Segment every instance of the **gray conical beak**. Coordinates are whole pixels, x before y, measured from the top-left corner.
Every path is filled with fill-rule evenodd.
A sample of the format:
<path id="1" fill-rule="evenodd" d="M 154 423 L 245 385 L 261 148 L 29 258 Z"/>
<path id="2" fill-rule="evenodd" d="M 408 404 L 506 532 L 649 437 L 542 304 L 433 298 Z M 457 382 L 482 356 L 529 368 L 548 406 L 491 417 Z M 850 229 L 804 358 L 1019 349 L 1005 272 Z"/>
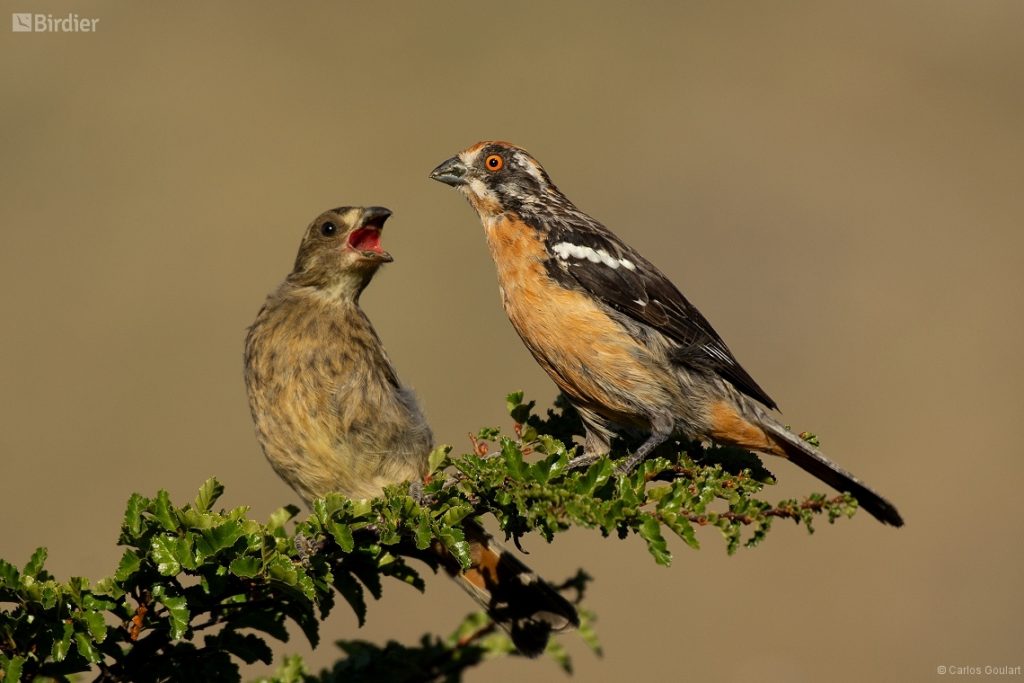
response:
<path id="1" fill-rule="evenodd" d="M 430 178 L 449 185 L 454 186 L 462 185 L 467 183 L 466 177 L 468 170 L 461 160 L 456 156 L 445 161 L 435 168 L 430 174 Z"/>

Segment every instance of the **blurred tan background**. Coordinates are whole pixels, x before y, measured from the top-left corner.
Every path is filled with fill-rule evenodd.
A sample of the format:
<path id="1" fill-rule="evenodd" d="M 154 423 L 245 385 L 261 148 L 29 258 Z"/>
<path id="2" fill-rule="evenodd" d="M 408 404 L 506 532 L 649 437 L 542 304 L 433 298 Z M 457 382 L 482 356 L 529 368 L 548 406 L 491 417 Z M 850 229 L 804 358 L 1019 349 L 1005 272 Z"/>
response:
<path id="1" fill-rule="evenodd" d="M 584 566 L 596 578 L 590 596 L 607 656 L 595 660 L 574 636 L 565 637 L 582 681 L 641 680 L 931 680 L 940 666 L 1024 665 L 1020 437 L 1024 225 L 1024 3 L 1008 2 L 823 2 L 503 3 L 490 2 L 150 3 L 17 0 L 5 9 L 100 18 L 96 34 L 40 35 L 0 31 L 0 321 L 0 556 L 22 565 L 36 544 L 49 546 L 52 572 L 101 578 L 116 567 L 118 526 L 128 494 L 166 488 L 183 501 L 211 474 L 226 483 L 225 506 L 248 504 L 257 518 L 296 498 L 265 463 L 253 436 L 241 375 L 242 338 L 266 294 L 288 272 L 305 225 L 323 209 L 344 204 L 383 204 L 395 210 L 383 240 L 395 258 L 362 299 L 404 380 L 416 388 L 440 440 L 466 449 L 465 433 L 485 425 L 509 425 L 502 396 L 517 387 L 547 405 L 555 392 L 504 319 L 479 222 L 457 193 L 426 178 L 432 166 L 480 138 L 505 138 L 529 148 L 572 200 L 652 258 L 700 306 L 795 427 L 819 432 L 828 453 L 899 503 L 908 525 L 900 531 L 884 528 L 865 515 L 809 535 L 781 523 L 761 548 L 728 558 L 715 531 L 702 531 L 703 552 L 674 541 L 675 566 L 659 569 L 636 539 L 622 542 L 579 531 L 551 546 L 529 539 L 530 563 L 557 580 Z M 472 606 L 452 583 L 435 576 L 425 595 L 391 584 L 360 632 L 343 604 L 324 627 L 324 646 L 308 658 L 316 668 L 334 660 L 336 637 L 413 641 L 424 631 L 447 633 Z M 553 663 L 504 660 L 478 668 L 470 681 L 561 680 Z M 809 476 L 776 460 L 774 499 L 822 489 Z M 308 652 L 300 634 L 280 652 Z"/>

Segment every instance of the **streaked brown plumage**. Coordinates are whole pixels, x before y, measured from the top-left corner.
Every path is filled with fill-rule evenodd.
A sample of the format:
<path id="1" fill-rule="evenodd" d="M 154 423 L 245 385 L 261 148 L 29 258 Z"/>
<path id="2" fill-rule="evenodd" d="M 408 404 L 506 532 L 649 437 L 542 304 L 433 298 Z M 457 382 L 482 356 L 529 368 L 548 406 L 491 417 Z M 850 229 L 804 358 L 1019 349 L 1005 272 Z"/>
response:
<path id="1" fill-rule="evenodd" d="M 376 497 L 385 485 L 423 477 L 432 443 L 432 433 L 414 397 L 400 382 L 370 321 L 359 306 L 359 296 L 379 267 L 393 258 L 380 249 L 379 231 L 390 212 L 380 207 L 347 207 L 326 212 L 309 226 L 291 275 L 270 295 L 250 329 L 246 342 L 245 375 L 252 414 L 263 451 L 276 471 L 307 503 L 334 490 L 353 498 Z"/>
<path id="2" fill-rule="evenodd" d="M 359 306 L 359 297 L 380 266 L 393 258 L 380 247 L 380 232 L 391 211 L 381 207 L 344 207 L 325 212 L 308 226 L 291 274 L 268 297 L 248 333 L 245 348 L 245 381 L 259 442 L 274 470 L 308 503 L 333 491 L 357 499 L 378 496 L 385 486 L 424 478 L 433 435 L 412 392 L 402 385 L 370 321 Z M 473 522 L 464 526 L 472 547 L 473 567 L 462 573 L 452 557 L 441 555 L 442 566 L 511 634 L 521 651 L 534 656 L 544 649 L 550 633 L 579 623 L 574 607 Z"/>
<path id="3" fill-rule="evenodd" d="M 850 492 L 867 511 L 884 523 L 900 526 L 904 523 L 895 506 L 794 434 L 769 414 L 777 405 L 745 370 L 709 323 L 662 272 L 603 225 L 580 210 L 560 192 L 541 165 L 524 150 L 503 142 L 480 142 L 437 166 L 430 177 L 458 188 L 480 216 L 495 264 L 506 314 L 533 356 L 577 408 L 587 429 L 585 450 L 590 458 L 609 451 L 612 435 L 626 426 L 646 431 L 650 436 L 620 468 L 627 472 L 674 433 L 784 456 L 837 490 Z"/>

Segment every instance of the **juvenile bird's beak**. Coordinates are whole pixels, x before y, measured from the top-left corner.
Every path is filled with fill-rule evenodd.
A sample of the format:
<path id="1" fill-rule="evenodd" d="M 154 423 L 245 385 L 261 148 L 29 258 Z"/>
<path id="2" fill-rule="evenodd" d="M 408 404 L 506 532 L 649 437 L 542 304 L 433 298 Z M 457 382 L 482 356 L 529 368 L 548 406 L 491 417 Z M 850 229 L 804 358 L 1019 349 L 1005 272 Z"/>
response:
<path id="1" fill-rule="evenodd" d="M 364 207 L 361 217 L 361 226 L 374 225 L 380 229 L 383 225 L 386 219 L 391 216 L 392 212 L 385 207 L 378 206 Z"/>
<path id="2" fill-rule="evenodd" d="M 467 183 L 466 176 L 468 169 L 458 157 L 452 157 L 439 165 L 430 173 L 430 178 L 449 185 L 454 186 L 463 185 Z"/>

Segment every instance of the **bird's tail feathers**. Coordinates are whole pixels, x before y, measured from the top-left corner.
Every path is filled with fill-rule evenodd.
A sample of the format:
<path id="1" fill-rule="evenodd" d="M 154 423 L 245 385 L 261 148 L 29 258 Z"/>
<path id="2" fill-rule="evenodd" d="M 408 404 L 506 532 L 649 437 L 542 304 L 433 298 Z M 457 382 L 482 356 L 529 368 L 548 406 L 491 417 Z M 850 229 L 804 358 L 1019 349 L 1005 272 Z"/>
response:
<path id="1" fill-rule="evenodd" d="M 489 615 L 497 624 L 507 631 L 520 652 L 532 658 L 544 652 L 551 633 L 579 626 L 578 613 L 570 602 L 499 543 L 476 523 L 463 524 L 467 540 L 470 544 L 472 563 L 469 569 L 463 570 L 451 556 L 443 563 L 447 571 L 456 581 Z"/>
<path id="2" fill-rule="evenodd" d="M 893 504 L 859 480 L 853 475 L 828 459 L 817 449 L 784 427 L 769 420 L 764 420 L 762 426 L 769 437 L 783 452 L 788 459 L 806 471 L 837 490 L 849 493 L 857 500 L 860 506 L 881 522 L 897 527 L 903 526 L 903 519 Z"/>

